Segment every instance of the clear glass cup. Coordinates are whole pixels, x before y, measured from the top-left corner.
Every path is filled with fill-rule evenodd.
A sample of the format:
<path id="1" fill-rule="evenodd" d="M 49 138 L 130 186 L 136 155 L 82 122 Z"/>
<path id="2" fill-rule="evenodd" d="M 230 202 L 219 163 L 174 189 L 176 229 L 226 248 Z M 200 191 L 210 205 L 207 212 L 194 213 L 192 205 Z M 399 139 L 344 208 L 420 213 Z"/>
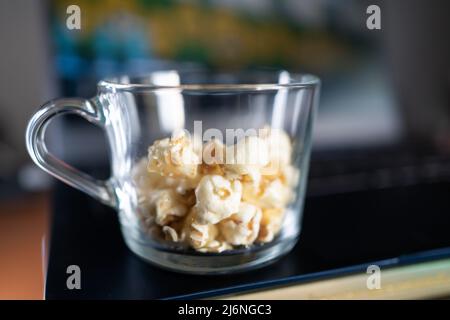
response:
<path id="1" fill-rule="evenodd" d="M 224 74 L 201 72 L 158 71 L 142 77 L 123 76 L 98 82 L 98 95 L 91 99 L 57 99 L 44 104 L 31 118 L 26 133 L 26 142 L 29 154 L 36 164 L 51 175 L 114 208 L 118 213 L 125 242 L 134 253 L 152 263 L 171 270 L 190 273 L 223 273 L 260 267 L 276 260 L 291 249 L 299 237 L 311 147 L 312 126 L 319 95 L 320 81 L 316 76 L 304 74 L 291 74 L 286 71 L 259 71 L 236 74 Z M 285 146 L 280 155 L 283 159 L 276 169 L 283 171 L 283 175 L 260 174 L 269 163 L 257 163 L 257 169 L 251 179 L 245 170 L 256 167 L 243 167 L 243 176 L 226 170 L 231 167 L 220 164 L 216 166 L 226 180 L 240 179 L 241 189 L 239 211 L 243 204 L 247 186 L 256 186 L 259 193 L 255 198 L 253 222 L 257 222 L 248 234 L 257 236 L 254 241 L 247 237 L 230 240 L 223 228 L 225 219 L 215 224 L 205 218 L 200 222 L 212 230 L 203 242 L 214 248 L 220 243 L 222 249 L 202 249 L 198 241 L 193 244 L 195 224 L 186 218 L 195 206 L 197 212 L 216 212 L 200 204 L 199 178 L 209 174 L 202 164 L 202 157 L 206 144 L 221 134 L 224 139 L 222 147 L 235 150 L 240 140 L 268 127 L 272 136 L 277 130 L 288 135 L 289 147 Z M 47 151 L 44 138 L 47 125 L 55 116 L 68 113 L 78 115 L 99 126 L 105 131 L 109 145 L 112 177 L 105 181 L 99 181 L 57 159 Z M 197 166 L 197 182 L 183 189 L 181 197 L 189 193 L 192 199 L 177 215 L 164 215 L 183 227 L 164 227 L 164 222 L 155 223 L 155 212 L 172 214 L 174 210 L 164 211 L 164 201 L 151 202 L 169 188 L 168 195 L 178 192 L 181 180 L 154 170 L 152 174 L 160 174 L 162 187 L 150 182 L 143 190 L 142 181 L 146 182 L 149 165 L 149 146 L 159 140 L 172 137 L 172 141 L 176 140 L 174 133 L 184 129 L 190 142 L 195 140 L 202 148 Z M 279 193 L 293 176 L 297 177 L 288 201 L 278 202 Z M 250 224 L 240 224 L 240 229 L 235 228 L 242 220 L 232 220 L 227 227 L 232 237 L 238 234 L 236 230 L 247 232 Z M 274 210 L 281 213 L 277 227 L 268 213 L 271 205 L 282 208 Z M 219 202 L 217 210 L 232 218 Z M 265 146 L 284 144 L 276 139 L 273 144 L 263 142 Z M 264 194 L 264 205 L 260 205 L 259 194 Z M 255 153 L 257 162 L 266 156 Z M 267 131 L 260 137 L 267 140 Z M 274 195 L 270 198 L 269 184 Z M 268 230 L 272 232 L 271 237 L 267 237 Z M 271 185 L 276 176 L 277 184 Z M 170 187 L 168 181 L 176 181 Z M 208 196 L 205 201 L 214 201 Z M 151 157 L 158 153 L 154 149 Z M 171 228 L 176 234 L 171 236 Z"/>

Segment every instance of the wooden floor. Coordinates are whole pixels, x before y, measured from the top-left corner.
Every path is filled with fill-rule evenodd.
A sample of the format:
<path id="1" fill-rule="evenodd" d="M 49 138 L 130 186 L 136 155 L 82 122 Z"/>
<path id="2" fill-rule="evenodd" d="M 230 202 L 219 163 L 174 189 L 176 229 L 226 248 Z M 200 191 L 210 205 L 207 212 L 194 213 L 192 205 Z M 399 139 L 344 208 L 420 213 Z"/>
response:
<path id="1" fill-rule="evenodd" d="M 0 299 L 43 299 L 44 278 L 43 277 L 43 260 L 42 256 L 43 240 L 47 235 L 49 212 L 49 204 L 48 195 L 44 194 L 35 195 L 19 196 L 12 199 L 0 201 Z"/>

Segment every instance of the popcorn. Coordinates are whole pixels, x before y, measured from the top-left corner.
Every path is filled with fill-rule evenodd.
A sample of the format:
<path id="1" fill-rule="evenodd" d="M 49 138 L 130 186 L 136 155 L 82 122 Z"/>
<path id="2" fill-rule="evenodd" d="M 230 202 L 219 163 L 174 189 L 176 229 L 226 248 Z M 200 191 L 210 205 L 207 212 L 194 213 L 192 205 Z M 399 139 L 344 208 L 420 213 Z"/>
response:
<path id="1" fill-rule="evenodd" d="M 219 246 L 214 242 L 219 233 L 217 226 L 213 224 L 203 223 L 198 222 L 198 211 L 196 207 L 193 207 L 187 218 L 186 217 L 184 232 L 183 236 L 191 246 L 195 249 L 208 249 L 212 245 L 215 249 Z"/>
<path id="2" fill-rule="evenodd" d="M 174 242 L 178 242 L 179 240 L 178 234 L 175 229 L 169 226 L 163 226 L 162 230 L 165 236 L 166 240 Z"/>
<path id="3" fill-rule="evenodd" d="M 197 249 L 207 247 L 214 239 L 218 232 L 216 226 L 212 224 L 201 224 L 197 222 L 193 222 L 190 226 L 191 230 L 189 237 L 189 241 L 193 247 Z"/>
<path id="4" fill-rule="evenodd" d="M 291 165 L 285 165 L 281 170 L 281 175 L 280 179 L 284 180 L 284 184 L 292 188 L 296 188 L 298 184 L 300 177 L 300 171 L 296 168 Z"/>
<path id="5" fill-rule="evenodd" d="M 281 178 L 276 178 L 272 181 L 273 177 L 263 177 L 260 184 L 256 185 L 252 183 L 243 183 L 243 193 L 242 200 L 254 204 L 262 208 L 266 208 L 283 207 L 291 200 L 294 194 L 291 188 L 284 183 L 283 183 Z"/>
<path id="6" fill-rule="evenodd" d="M 155 220 L 156 224 L 163 226 L 186 215 L 188 211 L 188 207 L 181 197 L 172 190 L 168 189 L 155 193 Z"/>
<path id="7" fill-rule="evenodd" d="M 259 232 L 261 216 L 262 216 L 261 209 L 249 203 L 242 202 L 240 205 L 239 211 L 219 223 L 219 229 L 225 240 L 232 245 L 249 245 L 253 243 L 257 237 Z"/>
<path id="8" fill-rule="evenodd" d="M 203 145 L 200 137 L 195 136 L 191 139 L 185 132 L 177 132 L 170 138 L 155 141 L 148 149 L 148 157 L 137 162 L 132 172 L 132 177 L 136 190 L 139 206 L 138 215 L 143 223 L 144 231 L 153 237 L 180 245 L 186 245 L 200 252 L 217 253 L 233 249 L 237 246 L 249 246 L 256 242 L 265 243 L 272 241 L 280 231 L 283 222 L 285 209 L 294 196 L 300 177 L 300 171 L 291 164 L 292 150 L 290 138 L 284 131 L 266 128 L 260 137 L 248 136 L 238 141 L 235 145 L 227 146 L 217 139 L 210 140 Z M 203 162 L 198 162 L 202 156 Z"/>
<path id="9" fill-rule="evenodd" d="M 258 242 L 266 243 L 271 242 L 279 231 L 283 222 L 284 212 L 282 208 L 273 208 L 269 209 L 262 209 L 262 216 L 261 220 L 259 233 L 257 239 Z"/>
<path id="10" fill-rule="evenodd" d="M 167 177 L 163 186 L 161 187 L 166 188 L 171 188 L 175 190 L 178 194 L 182 194 L 182 195 L 186 194 L 190 191 L 195 189 L 195 188 L 198 183 L 198 179 L 193 180 L 189 179 L 179 178 L 173 178 Z"/>
<path id="11" fill-rule="evenodd" d="M 292 195 L 291 189 L 283 184 L 279 178 L 268 183 L 263 189 L 262 193 L 258 199 L 258 201 L 263 208 L 285 207 L 290 200 Z"/>
<path id="12" fill-rule="evenodd" d="M 213 241 L 209 243 L 207 247 L 202 248 L 198 248 L 197 251 L 207 253 L 205 252 L 214 253 L 220 253 L 224 251 L 233 249 L 233 247 L 228 243 L 224 241 L 213 240 Z"/>
<path id="13" fill-rule="evenodd" d="M 138 162 L 133 169 L 132 174 L 132 179 L 137 188 L 138 194 L 145 194 L 148 190 L 160 188 L 164 184 L 164 180 L 160 174 L 154 173 L 149 173 L 147 170 L 147 159 L 143 158 Z"/>
<path id="14" fill-rule="evenodd" d="M 136 187 L 139 198 L 147 198 L 149 194 L 156 190 L 165 189 L 174 189 L 177 193 L 181 194 L 185 194 L 194 189 L 199 182 L 194 179 L 190 179 L 179 177 L 164 177 L 158 173 L 152 172 L 147 172 L 147 159 L 141 159 L 135 166 L 132 173 L 133 181 Z"/>
<path id="15" fill-rule="evenodd" d="M 138 202 L 142 210 L 140 214 L 146 225 L 154 223 L 163 226 L 186 215 L 188 208 L 195 203 L 195 195 L 191 192 L 184 190 L 183 193 L 178 192 L 179 185 L 174 185 L 174 188 L 169 188 L 167 181 L 157 174 L 147 172 L 141 160 L 133 170 L 133 180 L 137 188 L 137 192 Z"/>
<path id="16" fill-rule="evenodd" d="M 184 233 L 185 221 L 186 215 L 185 217 L 173 221 L 168 224 L 163 226 L 159 226 L 160 229 L 161 227 L 162 235 L 166 241 L 174 242 L 176 243 L 180 243 L 184 242 Z"/>
<path id="17" fill-rule="evenodd" d="M 149 172 L 159 173 L 161 175 L 167 177 L 172 177 L 179 176 L 192 179 L 196 178 L 199 162 L 199 158 L 193 148 L 193 144 L 184 131 L 182 131 L 169 138 L 155 141 L 153 145 L 148 148 L 148 160 L 149 160 L 147 168 Z"/>
<path id="18" fill-rule="evenodd" d="M 291 141 L 288 135 L 284 131 L 280 129 L 270 128 L 266 126 L 262 131 L 262 135 L 268 143 L 269 153 L 270 162 L 274 163 L 279 166 L 286 165 L 290 164 L 291 160 L 292 152 L 292 148 Z"/>
<path id="19" fill-rule="evenodd" d="M 214 224 L 228 217 L 234 213 L 238 212 L 242 194 L 242 186 L 239 180 L 231 181 L 219 175 L 205 175 L 200 181 L 195 191 L 195 193 L 197 200 L 196 206 L 198 210 L 198 218 L 201 223 L 212 223 Z"/>
<path id="20" fill-rule="evenodd" d="M 199 169 L 202 176 L 209 175 L 213 175 L 226 176 L 223 166 L 216 164 L 210 165 L 206 165 L 202 164 Z"/>
<path id="21" fill-rule="evenodd" d="M 267 143 L 265 140 L 255 136 L 248 136 L 243 139 L 239 140 L 237 144 L 227 147 L 226 154 L 226 160 L 225 169 L 230 173 L 230 177 L 238 178 L 243 175 L 248 175 L 255 184 L 259 182 L 261 174 L 260 173 L 261 168 L 265 166 L 269 163 L 269 151 Z"/>
<path id="22" fill-rule="evenodd" d="M 250 203 L 257 205 L 259 200 L 258 200 L 261 195 L 261 185 L 264 181 L 264 179 L 263 178 L 263 182 L 259 184 L 256 184 L 252 182 L 248 181 L 246 181 L 242 183 L 243 188 L 242 196 L 242 200 L 247 202 Z"/>

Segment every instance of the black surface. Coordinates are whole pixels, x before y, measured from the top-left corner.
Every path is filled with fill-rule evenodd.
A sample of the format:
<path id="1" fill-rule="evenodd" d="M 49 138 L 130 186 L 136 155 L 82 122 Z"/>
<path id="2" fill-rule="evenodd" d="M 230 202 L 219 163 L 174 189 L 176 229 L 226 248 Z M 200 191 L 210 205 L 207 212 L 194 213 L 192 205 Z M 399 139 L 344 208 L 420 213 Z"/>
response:
<path id="1" fill-rule="evenodd" d="M 299 242 L 290 254 L 268 267 L 244 273 L 222 276 L 194 276 L 165 271 L 147 264 L 128 250 L 122 240 L 117 218 L 115 212 L 78 191 L 59 183 L 55 188 L 53 206 L 53 222 L 46 288 L 46 299 L 137 299 L 168 298 L 196 293 L 198 297 L 206 296 L 200 292 L 223 289 L 245 285 L 257 286 L 260 282 L 300 280 L 304 281 L 351 271 L 364 271 L 365 265 L 373 261 L 401 256 L 431 249 L 450 247 L 450 183 L 442 182 L 356 192 L 328 196 L 307 197 L 302 233 Z M 66 285 L 66 267 L 73 264 L 79 265 L 82 273 L 81 290 L 67 290 Z M 383 263 L 394 264 L 402 261 L 396 259 Z M 438 251 L 446 255 L 448 251 Z M 337 268 L 348 268 L 343 270 L 334 270 Z"/>

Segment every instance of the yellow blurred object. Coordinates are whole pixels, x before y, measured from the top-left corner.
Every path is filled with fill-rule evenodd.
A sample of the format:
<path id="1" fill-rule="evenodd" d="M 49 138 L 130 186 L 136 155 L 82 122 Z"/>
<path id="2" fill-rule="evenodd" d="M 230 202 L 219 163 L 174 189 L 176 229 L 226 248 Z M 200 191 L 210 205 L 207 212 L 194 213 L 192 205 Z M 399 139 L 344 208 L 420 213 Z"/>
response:
<path id="1" fill-rule="evenodd" d="M 138 1 L 127 1 L 111 0 L 97 1 L 81 0 L 77 2 L 81 10 L 82 27 L 79 35 L 72 33 L 80 42 L 88 40 L 97 29 L 108 21 L 116 21 L 118 16 L 127 14 L 140 20 L 147 29 L 147 36 L 154 55 L 160 58 L 173 60 L 193 58 L 220 68 L 239 68 L 256 65 L 283 65 L 295 68 L 301 67 L 324 68 L 341 64 L 343 55 L 349 55 L 345 46 L 322 30 L 317 30 L 312 34 L 299 32 L 279 17 L 249 18 L 237 11 L 217 6 L 211 6 L 179 2 L 164 6 L 150 5 L 146 7 Z M 67 0 L 54 0 L 56 17 L 62 22 L 66 20 L 66 8 L 73 3 Z"/>
<path id="2" fill-rule="evenodd" d="M 332 279 L 280 287 L 261 291 L 240 294 L 223 298 L 227 299 L 257 300 L 270 299 L 426 299 L 450 297 L 450 259 L 435 261 L 381 270 L 381 287 L 378 289 L 368 289 L 367 284 L 367 280 L 370 274 L 356 274 Z"/>

